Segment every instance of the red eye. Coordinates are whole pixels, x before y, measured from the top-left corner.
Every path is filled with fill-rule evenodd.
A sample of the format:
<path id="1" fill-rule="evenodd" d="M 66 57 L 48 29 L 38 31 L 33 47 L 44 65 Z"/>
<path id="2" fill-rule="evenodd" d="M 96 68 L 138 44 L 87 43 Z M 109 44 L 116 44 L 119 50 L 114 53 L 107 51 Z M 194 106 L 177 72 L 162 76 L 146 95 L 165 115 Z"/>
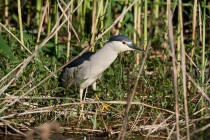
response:
<path id="1" fill-rule="evenodd" d="M 122 41 L 123 44 L 128 44 L 124 41 Z"/>

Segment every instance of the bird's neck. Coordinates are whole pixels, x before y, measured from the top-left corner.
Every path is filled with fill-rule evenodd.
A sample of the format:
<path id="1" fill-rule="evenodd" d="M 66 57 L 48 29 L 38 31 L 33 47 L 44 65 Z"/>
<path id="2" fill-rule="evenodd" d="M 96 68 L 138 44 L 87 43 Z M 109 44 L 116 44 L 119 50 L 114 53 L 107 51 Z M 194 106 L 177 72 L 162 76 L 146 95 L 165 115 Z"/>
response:
<path id="1" fill-rule="evenodd" d="M 95 53 L 92 60 L 94 60 L 97 64 L 97 62 L 104 66 L 107 65 L 109 66 L 117 57 L 118 56 L 118 52 L 110 47 L 110 46 L 106 44 L 106 45 Z"/>

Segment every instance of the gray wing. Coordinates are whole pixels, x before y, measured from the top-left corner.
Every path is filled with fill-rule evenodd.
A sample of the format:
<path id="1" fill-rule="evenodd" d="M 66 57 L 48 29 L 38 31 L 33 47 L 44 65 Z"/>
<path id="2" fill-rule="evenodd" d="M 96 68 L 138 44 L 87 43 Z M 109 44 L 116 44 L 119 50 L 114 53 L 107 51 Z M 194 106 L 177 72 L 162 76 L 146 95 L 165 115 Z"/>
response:
<path id="1" fill-rule="evenodd" d="M 72 86 L 72 85 L 76 86 L 75 78 L 75 74 L 77 71 L 77 67 L 73 67 L 69 68 L 65 68 L 62 72 L 59 78 L 59 86 L 61 86 L 65 88 L 69 87 L 67 86 Z"/>
<path id="2" fill-rule="evenodd" d="M 90 64 L 89 60 L 92 55 L 95 54 L 92 52 L 86 52 L 75 60 L 65 67 L 60 75 L 59 80 L 59 86 L 65 87 L 66 88 L 70 86 L 77 86 L 81 83 L 86 79 L 89 77 L 90 69 Z"/>

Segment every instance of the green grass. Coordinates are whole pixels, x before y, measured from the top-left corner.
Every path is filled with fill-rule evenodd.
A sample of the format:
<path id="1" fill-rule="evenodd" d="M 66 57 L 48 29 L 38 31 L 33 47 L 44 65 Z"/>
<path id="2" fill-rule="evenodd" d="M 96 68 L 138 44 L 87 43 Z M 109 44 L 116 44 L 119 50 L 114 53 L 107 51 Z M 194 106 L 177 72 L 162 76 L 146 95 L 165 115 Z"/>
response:
<path id="1" fill-rule="evenodd" d="M 103 108 L 102 104 L 96 103 L 89 103 L 85 104 L 85 115 L 88 119 L 84 121 L 79 120 L 79 95 L 77 90 L 70 92 L 58 86 L 57 78 L 61 71 L 56 72 L 59 68 L 65 64 L 69 58 L 67 51 L 69 48 L 70 60 L 79 54 L 87 43 L 93 45 L 90 49 L 96 51 L 101 48 L 110 37 L 117 34 L 127 35 L 143 48 L 146 40 L 152 38 L 152 45 L 145 63 L 144 69 L 139 80 L 132 106 L 130 111 L 128 133 L 140 133 L 145 136 L 152 130 L 141 129 L 141 125 L 147 127 L 151 125 L 167 125 L 160 129 L 152 133 L 147 137 L 154 136 L 176 138 L 176 129 L 172 129 L 176 123 L 175 115 L 166 111 L 166 109 L 175 113 L 175 105 L 173 83 L 171 49 L 168 42 L 168 17 L 166 13 L 167 7 L 167 3 L 160 0 L 153 2 L 148 0 L 147 4 L 143 1 L 136 3 L 117 24 L 102 36 L 102 38 L 96 41 L 97 37 L 113 24 L 122 11 L 131 5 L 132 1 L 110 0 L 106 1 L 98 0 L 84 0 L 80 6 L 80 1 L 74 1 L 67 10 L 66 15 L 70 12 L 74 11 L 69 19 L 74 29 L 67 22 L 60 27 L 59 26 L 65 19 L 64 15 L 56 28 L 61 28 L 54 34 L 52 38 L 42 45 L 43 41 L 48 37 L 62 14 L 59 4 L 65 10 L 68 1 L 57 3 L 57 1 L 50 1 L 46 16 L 43 13 L 47 1 L 37 1 L 21 3 L 21 7 L 14 4 L 8 5 L 9 11 L 5 7 L 4 3 L 0 3 L 0 12 L 9 14 L 8 18 L 4 17 L 0 19 L 0 78 L 0 94 L 1 92 L 0 115 L 0 128 L 12 126 L 21 132 L 8 131 L 12 133 L 17 133 L 24 132 L 47 122 L 57 121 L 63 128 L 61 132 L 70 134 L 72 132 L 68 128 L 75 129 L 73 132 L 102 134 L 105 130 L 110 137 L 115 132 L 119 131 L 121 126 L 124 115 L 124 111 L 126 104 L 127 96 L 131 94 L 133 90 L 140 66 L 136 63 L 140 63 L 143 57 L 143 52 L 138 55 L 134 52 L 120 54 L 117 59 L 98 81 L 97 91 L 95 92 L 89 89 L 87 96 L 92 102 L 101 101 L 113 101 L 107 108 Z M 183 30 L 184 38 L 180 35 L 180 16 L 178 16 L 178 0 L 170 5 L 174 11 L 173 18 L 174 44 L 176 51 L 176 59 L 180 61 L 180 49 L 176 48 L 180 46 L 179 38 L 183 38 L 184 40 L 186 54 L 186 70 L 189 74 L 199 86 L 195 86 L 188 78 L 187 80 L 187 99 L 189 116 L 189 120 L 191 137 L 203 137 L 204 139 L 209 136 L 208 128 L 200 132 L 200 128 L 205 127 L 209 122 L 209 102 L 198 90 L 199 87 L 209 96 L 210 90 L 210 61 L 210 41 L 208 41 L 210 28 L 209 20 L 210 10 L 210 5 L 206 3 L 198 3 L 202 10 L 193 11 L 193 0 L 187 3 L 183 3 Z M 186 131 L 184 102 L 183 85 L 182 80 L 183 76 L 180 70 L 178 70 L 178 93 L 180 113 L 180 136 L 187 136 Z M 40 49 L 23 69 L 20 73 L 21 63 L 34 54 L 38 44 Z M 193 13 L 197 12 L 195 36 L 195 40 L 192 40 L 193 20 Z M 151 28 L 155 28 L 155 36 L 147 36 Z M 16 11 L 21 8 L 21 17 Z M 47 76 L 50 76 L 47 80 L 40 84 Z M 20 96 L 20 100 L 10 104 Z M 40 38 L 39 40 L 39 26 L 41 26 Z M 67 50 L 68 36 L 70 45 Z M 41 24 L 42 15 L 44 18 L 43 24 Z M 136 129 L 130 129 L 133 124 Z M 76 33 L 81 41 L 77 40 Z M 40 109 L 44 112 L 35 112 Z M 76 128 L 85 128 L 83 131 Z M 10 82 L 13 78 L 17 78 L 14 81 Z M 164 124 L 160 124 L 169 118 Z M 202 21 L 202 26 L 198 25 Z M 13 114 L 20 115 L 15 117 Z M 200 13 L 201 19 L 198 18 Z M 79 5 L 78 9 L 74 10 Z M 170 136 L 169 131 L 172 132 Z"/>

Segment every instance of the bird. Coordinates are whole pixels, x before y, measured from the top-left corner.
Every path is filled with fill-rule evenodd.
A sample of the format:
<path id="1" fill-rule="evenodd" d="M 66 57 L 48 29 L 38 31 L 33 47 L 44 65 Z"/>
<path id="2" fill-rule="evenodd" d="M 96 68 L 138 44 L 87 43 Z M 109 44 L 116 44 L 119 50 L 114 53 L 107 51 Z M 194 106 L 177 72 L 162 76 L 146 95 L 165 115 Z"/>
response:
<path id="1" fill-rule="evenodd" d="M 138 51 L 143 51 L 136 45 L 135 45 L 129 37 L 122 35 L 115 35 L 117 36 L 113 36 L 105 43 L 104 47 L 103 47 L 96 52 L 86 52 L 66 66 L 61 73 L 59 77 L 59 85 L 65 88 L 71 87 L 74 88 L 78 88 L 79 86 L 80 97 L 80 101 L 82 101 L 83 97 L 84 90 L 86 90 L 85 92 L 87 92 L 88 87 L 92 85 L 93 86 L 93 90 L 96 90 L 96 81 L 101 77 L 103 72 L 112 64 L 117 57 L 119 53 L 127 51 L 137 50 Z"/>

